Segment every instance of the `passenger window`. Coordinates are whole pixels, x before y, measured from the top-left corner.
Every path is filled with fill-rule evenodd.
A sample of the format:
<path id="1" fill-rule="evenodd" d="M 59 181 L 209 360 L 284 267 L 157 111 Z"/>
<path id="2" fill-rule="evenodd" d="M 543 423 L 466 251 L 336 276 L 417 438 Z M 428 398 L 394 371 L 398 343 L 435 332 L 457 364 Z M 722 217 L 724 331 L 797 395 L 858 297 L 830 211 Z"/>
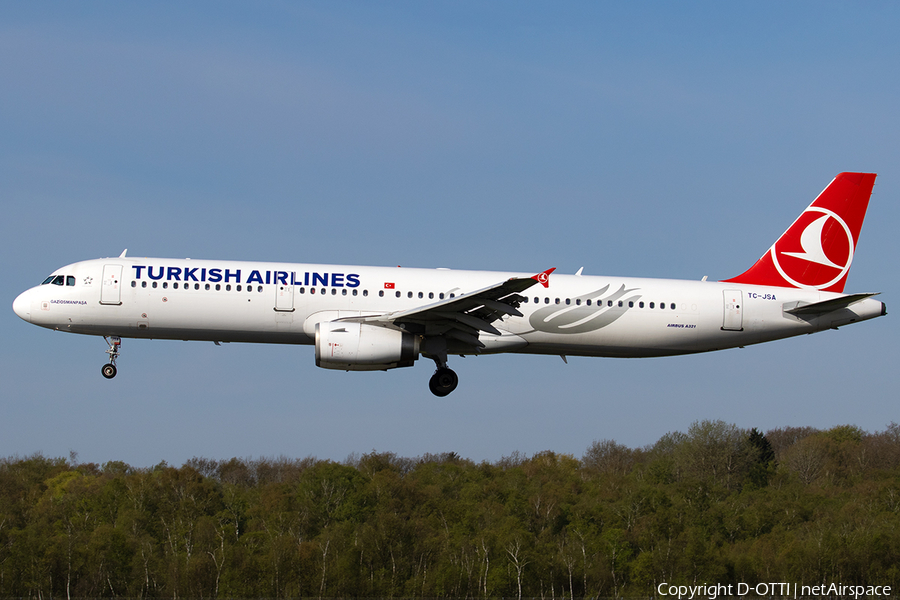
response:
<path id="1" fill-rule="evenodd" d="M 550 303 L 550 301 L 549 297 L 545 297 L 544 301 L 546 305 Z"/>
<path id="2" fill-rule="evenodd" d="M 639 301 L 639 308 L 644 308 L 645 304 L 642 300 L 640 303 Z"/>
<path id="3" fill-rule="evenodd" d="M 66 279 L 66 286 L 75 286 L 76 282 L 74 276 L 67 276 Z"/>
<path id="4" fill-rule="evenodd" d="M 429 292 L 429 299 L 433 299 L 434 298 L 434 294 L 433 292 Z"/>
<path id="5" fill-rule="evenodd" d="M 152 283 L 152 288 L 157 288 L 158 282 L 154 281 Z"/>
<path id="6" fill-rule="evenodd" d="M 231 291 L 231 284 L 227 284 L 226 287 L 226 291 Z"/>
<path id="7" fill-rule="evenodd" d="M 651 309 L 655 308 L 655 304 L 654 302 L 650 302 L 649 304 L 649 308 Z"/>
<path id="8" fill-rule="evenodd" d="M 147 283 L 146 281 L 142 281 L 141 286 L 142 288 L 146 288 L 147 287 Z"/>
<path id="9" fill-rule="evenodd" d="M 299 293 L 301 294 L 305 294 L 305 288 L 301 287 L 299 289 Z M 240 291 L 240 286 L 237 286 L 237 291 Z"/>
<path id="10" fill-rule="evenodd" d="M 208 283 L 206 284 L 205 285 L 205 290 L 210 290 L 210 284 Z"/>
<path id="11" fill-rule="evenodd" d="M 613 301 L 611 300 L 609 300 L 607 305 L 608 307 L 612 307 L 613 305 Z"/>
<path id="12" fill-rule="evenodd" d="M 368 290 L 366 289 L 367 290 L 363 290 L 363 296 L 366 297 L 368 296 Z"/>
<path id="13" fill-rule="evenodd" d="M 439 295 L 439 299 L 443 300 L 444 298 L 444 293 L 440 293 Z"/>
<path id="14" fill-rule="evenodd" d="M 665 309 L 666 307 L 665 303 L 660 303 L 660 307 L 661 309 Z"/>
<path id="15" fill-rule="evenodd" d="M 221 284 L 219 284 L 217 283 L 215 287 L 216 291 L 221 291 Z"/>
<path id="16" fill-rule="evenodd" d="M 384 296 L 384 292 L 383 290 L 379 290 L 379 297 L 383 297 Z"/>
<path id="17" fill-rule="evenodd" d="M 408 298 L 413 298 L 413 292 L 409 291 L 411 292 L 408 292 Z"/>
<path id="18" fill-rule="evenodd" d="M 576 305 L 581 305 L 581 299 L 576 299 Z"/>
<path id="19" fill-rule="evenodd" d="M 423 292 L 418 292 L 418 298 L 423 300 L 424 296 Z"/>
<path id="20" fill-rule="evenodd" d="M 259 285 L 257 291 L 261 293 L 263 290 L 263 286 L 261 285 Z M 322 291 L 322 294 L 326 293 L 325 292 L 324 288 Z"/>
<path id="21" fill-rule="evenodd" d="M 347 295 L 347 291 L 346 289 L 342 289 L 342 295 L 345 296 Z"/>
<path id="22" fill-rule="evenodd" d="M 332 295 L 337 295 L 337 288 L 332 288 Z"/>
<path id="23" fill-rule="evenodd" d="M 555 304 L 560 304 L 560 299 L 558 298 L 555 299 Z"/>
<path id="24" fill-rule="evenodd" d="M 199 283 L 195 283 L 194 285 L 194 289 L 197 290 L 201 289 L 200 288 L 200 284 Z M 249 290 L 249 285 L 248 288 Z"/>
<path id="25" fill-rule="evenodd" d="M 238 292 L 242 291 L 242 287 L 241 285 L 237 285 L 236 287 L 236 291 Z M 303 288 L 301 288 L 301 293 L 304 293 Z"/>
<path id="26" fill-rule="evenodd" d="M 591 298 L 586 300 L 586 305 L 589 306 L 591 306 L 592 302 Z"/>
<path id="27" fill-rule="evenodd" d="M 449 297 L 452 299 L 455 298 L 455 293 L 450 293 Z"/>
<path id="28" fill-rule="evenodd" d="M 162 287 L 164 289 L 168 289 L 168 282 L 163 282 Z"/>
<path id="29" fill-rule="evenodd" d="M 670 305 L 670 309 L 673 310 L 675 310 L 676 306 L 675 303 L 671 303 Z"/>
<path id="30" fill-rule="evenodd" d="M 396 291 L 395 293 L 395 297 L 399 298 L 401 297 L 401 293 L 400 291 Z"/>
<path id="31" fill-rule="evenodd" d="M 566 306 L 571 304 L 571 299 L 567 298 L 565 301 Z"/>
<path id="32" fill-rule="evenodd" d="M 633 301 L 629 301 L 628 304 L 629 308 L 633 308 L 634 307 L 634 303 Z"/>
<path id="33" fill-rule="evenodd" d="M 623 307 L 623 301 L 619 300 L 621 301 L 618 301 L 618 307 Z"/>
<path id="34" fill-rule="evenodd" d="M 132 288 L 136 287 L 136 281 L 132 280 L 131 285 Z"/>

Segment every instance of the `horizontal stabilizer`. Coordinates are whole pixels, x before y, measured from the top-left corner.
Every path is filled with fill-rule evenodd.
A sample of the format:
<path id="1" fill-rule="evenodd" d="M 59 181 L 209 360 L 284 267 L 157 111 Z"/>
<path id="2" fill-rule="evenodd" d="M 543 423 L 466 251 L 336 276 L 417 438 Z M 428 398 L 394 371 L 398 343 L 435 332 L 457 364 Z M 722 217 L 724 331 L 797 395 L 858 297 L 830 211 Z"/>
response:
<path id="1" fill-rule="evenodd" d="M 784 312 L 797 316 L 815 316 L 825 314 L 848 307 L 867 298 L 877 295 L 879 293 L 859 293 L 810 304 L 806 304 L 795 306 L 791 308 L 785 307 Z"/>

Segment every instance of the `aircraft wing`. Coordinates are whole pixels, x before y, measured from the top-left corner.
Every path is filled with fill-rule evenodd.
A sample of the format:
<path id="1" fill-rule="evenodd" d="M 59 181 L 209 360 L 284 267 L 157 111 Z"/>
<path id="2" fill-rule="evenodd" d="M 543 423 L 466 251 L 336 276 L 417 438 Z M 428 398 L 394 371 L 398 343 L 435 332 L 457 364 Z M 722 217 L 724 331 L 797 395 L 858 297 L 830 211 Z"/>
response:
<path id="1" fill-rule="evenodd" d="M 480 331 L 499 336 L 501 332 L 491 324 L 507 315 L 522 316 L 518 308 L 525 299 L 519 294 L 539 282 L 547 288 L 550 273 L 556 269 L 552 268 L 531 277 L 512 278 L 479 290 L 407 310 L 366 317 L 351 317 L 343 320 L 357 321 L 377 325 L 400 327 L 404 330 L 429 336 L 444 335 L 479 349 L 485 345 L 477 339 Z"/>

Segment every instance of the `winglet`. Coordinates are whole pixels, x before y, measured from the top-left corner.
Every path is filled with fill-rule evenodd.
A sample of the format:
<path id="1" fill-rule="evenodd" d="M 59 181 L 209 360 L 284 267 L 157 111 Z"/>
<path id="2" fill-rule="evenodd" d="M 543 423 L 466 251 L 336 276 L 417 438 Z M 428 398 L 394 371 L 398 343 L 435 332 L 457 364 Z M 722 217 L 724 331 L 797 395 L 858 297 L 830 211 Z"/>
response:
<path id="1" fill-rule="evenodd" d="M 551 268 L 543 272 L 535 275 L 531 278 L 542 284 L 544 288 L 549 288 L 549 275 L 557 268 Z"/>

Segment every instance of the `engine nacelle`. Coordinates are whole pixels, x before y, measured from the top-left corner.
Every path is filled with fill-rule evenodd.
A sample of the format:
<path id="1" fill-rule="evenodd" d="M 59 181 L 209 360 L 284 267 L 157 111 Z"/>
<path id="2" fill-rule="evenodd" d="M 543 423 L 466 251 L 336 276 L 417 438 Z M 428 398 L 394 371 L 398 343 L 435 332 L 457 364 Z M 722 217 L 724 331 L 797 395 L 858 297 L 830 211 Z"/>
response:
<path id="1" fill-rule="evenodd" d="M 315 324 L 315 349 L 316 365 L 321 368 L 357 371 L 385 370 L 395 368 L 412 366 L 419 356 L 419 338 L 411 333 L 389 328 L 354 322 L 326 321 Z"/>

